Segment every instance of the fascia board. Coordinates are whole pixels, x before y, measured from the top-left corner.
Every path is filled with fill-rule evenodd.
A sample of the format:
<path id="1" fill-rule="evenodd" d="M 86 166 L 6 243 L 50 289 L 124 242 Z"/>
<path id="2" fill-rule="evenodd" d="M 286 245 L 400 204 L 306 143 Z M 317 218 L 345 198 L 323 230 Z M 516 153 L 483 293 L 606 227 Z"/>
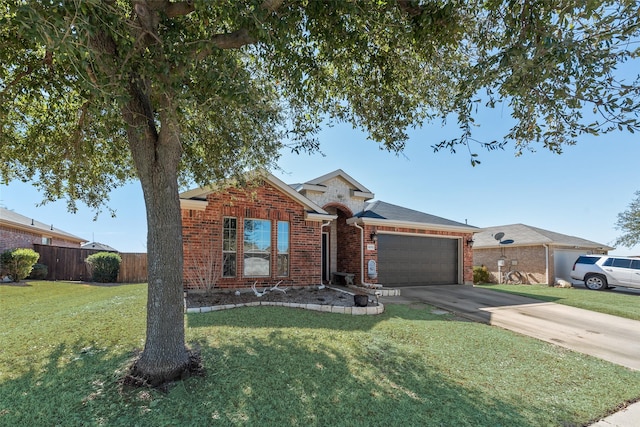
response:
<path id="1" fill-rule="evenodd" d="M 208 204 L 208 202 L 204 200 L 184 199 L 180 199 L 180 205 L 181 209 L 186 209 L 190 210 L 203 211 L 205 210 Z"/>
<path id="2" fill-rule="evenodd" d="M 328 212 L 327 212 L 319 206 L 314 203 L 310 200 L 303 196 L 281 180 L 276 177 L 272 174 L 268 174 L 265 178 L 271 183 L 293 199 L 297 201 L 307 208 L 317 213 L 321 214 L 328 215 Z"/>
<path id="3" fill-rule="evenodd" d="M 370 200 L 374 198 L 375 196 L 374 194 L 370 192 L 366 192 L 355 190 L 351 190 L 351 193 L 352 197 L 362 198 L 366 200 Z"/>
<path id="4" fill-rule="evenodd" d="M 371 193 L 369 189 L 368 189 L 346 173 L 342 169 L 338 169 L 338 170 L 331 172 L 320 177 L 314 179 L 306 183 L 309 184 L 320 184 L 338 176 L 342 178 L 348 182 L 354 187 L 358 190 L 364 193 Z"/>
<path id="5" fill-rule="evenodd" d="M 26 225 L 5 220 L 0 220 L 0 225 L 5 225 L 6 227 L 24 231 L 31 233 L 35 233 L 40 234 L 47 237 L 57 237 L 65 240 L 77 242 L 87 242 L 87 240 L 77 236 L 71 234 L 59 232 L 45 228 L 35 226 Z"/>
<path id="6" fill-rule="evenodd" d="M 327 188 L 326 186 L 309 184 L 305 183 L 300 186 L 300 190 L 312 191 L 319 192 L 323 193 L 326 192 Z"/>
<path id="7" fill-rule="evenodd" d="M 421 229 L 427 230 L 459 232 L 470 233 L 475 233 L 479 231 L 477 228 L 468 226 L 450 226 L 438 224 L 421 223 L 406 221 L 396 221 L 374 218 L 359 218 L 353 217 L 346 220 L 349 225 L 356 223 L 363 225 L 395 227 Z"/>
<path id="8" fill-rule="evenodd" d="M 315 221 L 319 222 L 324 221 L 332 221 L 336 219 L 337 219 L 337 215 L 324 214 L 320 214 L 312 212 L 305 212 L 305 220 L 310 221 Z"/>

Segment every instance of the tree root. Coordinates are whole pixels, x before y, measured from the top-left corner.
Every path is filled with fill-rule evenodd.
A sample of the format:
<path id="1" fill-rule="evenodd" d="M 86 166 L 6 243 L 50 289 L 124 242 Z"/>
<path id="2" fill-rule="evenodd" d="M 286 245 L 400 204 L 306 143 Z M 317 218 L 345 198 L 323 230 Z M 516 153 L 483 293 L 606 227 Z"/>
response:
<path id="1" fill-rule="evenodd" d="M 128 369 L 124 376 L 118 381 L 123 390 L 134 388 L 152 388 L 165 393 L 169 391 L 172 385 L 179 381 L 195 376 L 205 377 L 205 370 L 202 362 L 202 358 L 199 350 L 189 349 L 187 354 L 189 355 L 187 364 L 180 369 L 168 375 L 150 377 L 139 372 L 137 365 L 138 356 Z"/>

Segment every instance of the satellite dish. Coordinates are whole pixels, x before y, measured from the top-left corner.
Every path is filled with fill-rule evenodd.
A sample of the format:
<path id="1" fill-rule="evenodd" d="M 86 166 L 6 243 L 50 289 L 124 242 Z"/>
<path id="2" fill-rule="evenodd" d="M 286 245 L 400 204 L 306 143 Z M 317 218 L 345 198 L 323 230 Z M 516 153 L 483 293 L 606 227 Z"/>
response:
<path id="1" fill-rule="evenodd" d="M 498 243 L 503 244 L 510 244 L 514 243 L 514 240 L 512 239 L 509 239 L 501 241 Z"/>
<path id="2" fill-rule="evenodd" d="M 497 233 L 493 236 L 497 241 L 499 241 L 504 237 L 504 233 L 503 232 L 499 232 Z"/>

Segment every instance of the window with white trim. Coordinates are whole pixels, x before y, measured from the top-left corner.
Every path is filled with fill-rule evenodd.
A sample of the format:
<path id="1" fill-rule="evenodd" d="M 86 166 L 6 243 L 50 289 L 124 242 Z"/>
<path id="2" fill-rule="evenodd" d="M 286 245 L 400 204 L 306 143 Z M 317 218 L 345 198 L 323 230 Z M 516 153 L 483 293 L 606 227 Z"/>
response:
<path id="1" fill-rule="evenodd" d="M 289 222 L 283 221 L 278 221 L 277 226 L 277 275 L 280 277 L 285 277 L 289 275 Z"/>
<path id="2" fill-rule="evenodd" d="M 230 217 L 224 217 L 223 222 L 223 277 L 236 277 L 237 243 L 237 222 L 236 218 Z"/>
<path id="3" fill-rule="evenodd" d="M 244 261 L 243 265 L 245 277 L 270 277 L 271 252 L 271 221 L 267 220 L 253 219 L 244 219 Z"/>

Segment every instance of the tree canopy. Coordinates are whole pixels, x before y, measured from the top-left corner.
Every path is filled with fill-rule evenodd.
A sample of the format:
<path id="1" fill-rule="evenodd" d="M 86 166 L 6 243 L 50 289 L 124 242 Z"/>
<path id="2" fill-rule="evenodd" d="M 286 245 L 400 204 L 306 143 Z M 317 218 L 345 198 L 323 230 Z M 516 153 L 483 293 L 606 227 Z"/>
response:
<path id="1" fill-rule="evenodd" d="M 66 198 L 72 211 L 78 199 L 95 208 L 102 205 L 111 189 L 133 178 L 141 181 L 148 216 L 149 286 L 147 342 L 138 368 L 147 378 L 175 376 L 186 363 L 181 298 L 181 239 L 178 183 L 192 182 L 204 184 L 262 166 L 275 167 L 278 151 L 285 145 L 296 151 L 318 149 L 315 135 L 321 126 L 342 121 L 364 130 L 373 141 L 394 152 L 405 148 L 408 129 L 443 120 L 457 120 L 461 133 L 434 145 L 437 149 L 472 143 L 478 106 L 506 105 L 515 123 L 508 133 L 486 143 L 488 149 L 513 143 L 516 153 L 535 145 L 561 153 L 563 145 L 576 143 L 581 135 L 638 129 L 638 78 L 622 82 L 615 73 L 619 64 L 637 58 L 640 15 L 637 1 L 499 0 L 466 1 L 228 0 L 213 1 L 125 0 L 0 0 L 0 156 L 0 178 L 4 183 L 16 179 L 34 182 L 50 200 Z"/>
<path id="2" fill-rule="evenodd" d="M 621 245 L 630 248 L 636 245 L 640 244 L 640 191 L 637 191 L 634 198 L 626 210 L 618 214 L 616 224 L 616 228 L 624 233 L 615 240 L 615 245 Z"/>

